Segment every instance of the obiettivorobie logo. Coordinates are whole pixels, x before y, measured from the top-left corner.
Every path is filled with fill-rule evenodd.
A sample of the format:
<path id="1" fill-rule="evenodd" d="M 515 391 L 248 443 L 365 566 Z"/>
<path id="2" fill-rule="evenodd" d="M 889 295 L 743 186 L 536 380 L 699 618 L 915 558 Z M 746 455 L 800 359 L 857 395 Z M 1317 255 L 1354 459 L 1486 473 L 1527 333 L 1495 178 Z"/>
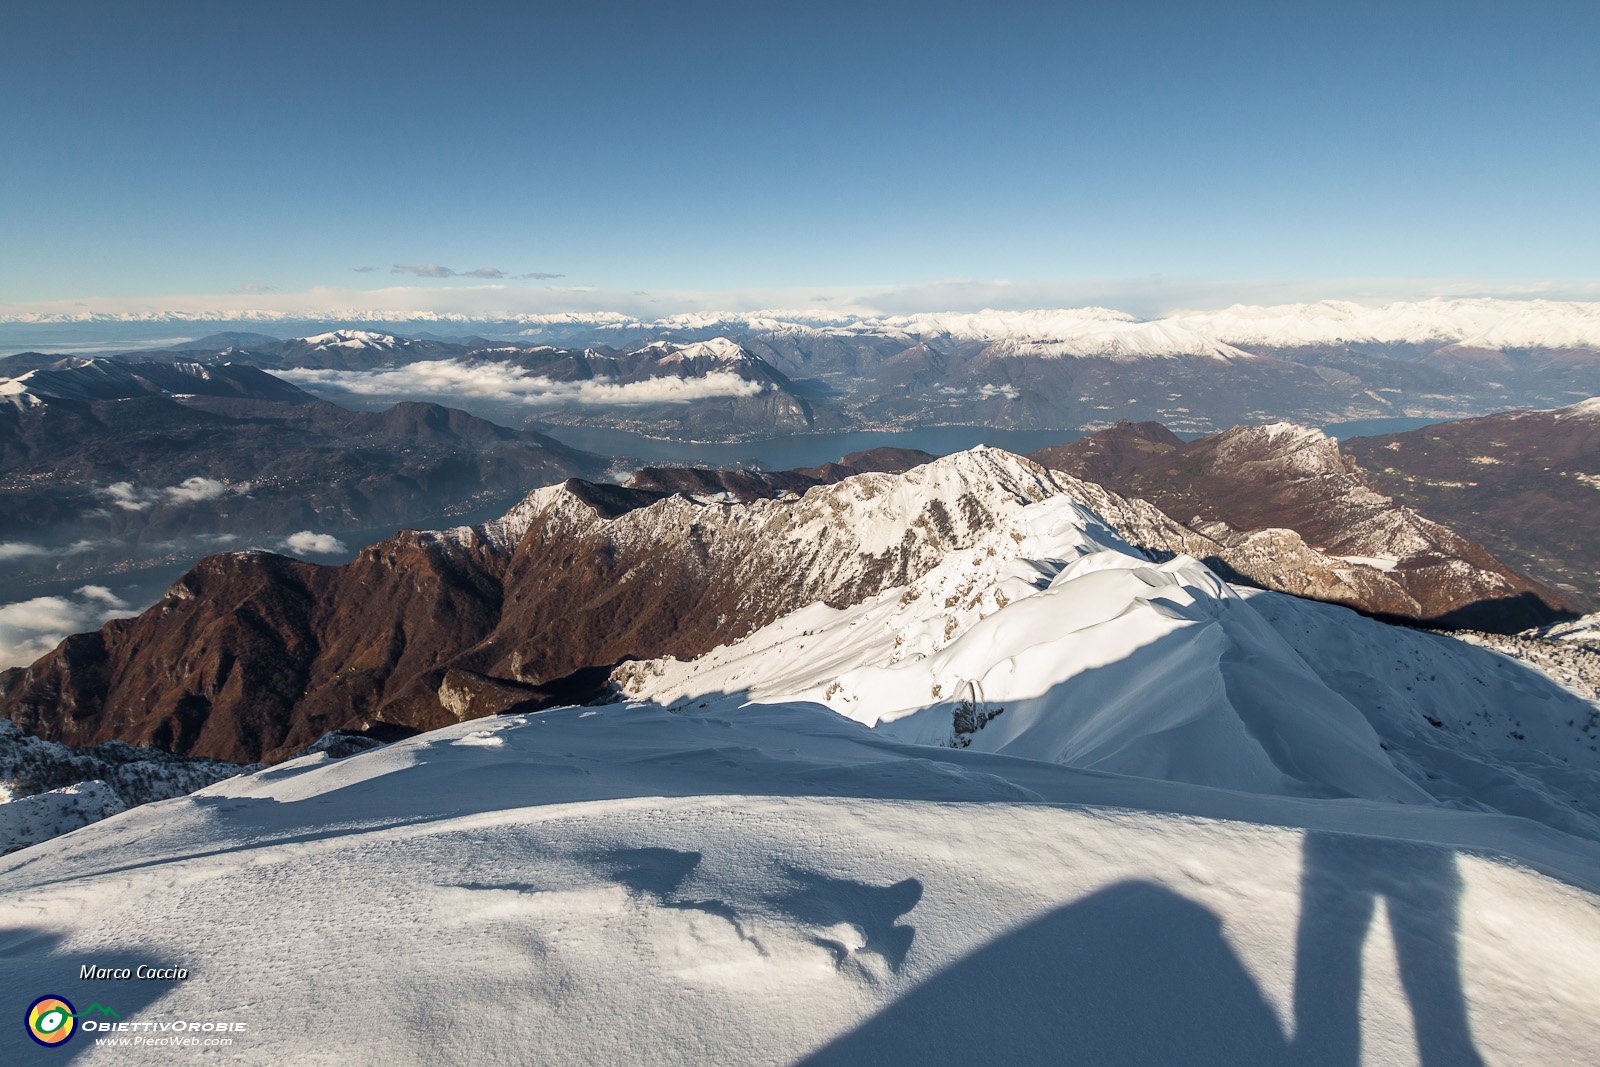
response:
<path id="1" fill-rule="evenodd" d="M 28 1034 L 37 1043 L 46 1047 L 55 1047 L 65 1044 L 77 1032 L 77 1020 L 81 1017 L 96 1014 L 100 1014 L 120 1019 L 119 1013 L 96 1002 L 92 1004 L 83 1013 L 78 1013 L 69 1000 L 57 995 L 46 995 L 38 998 L 29 1006 L 25 1018 Z"/>

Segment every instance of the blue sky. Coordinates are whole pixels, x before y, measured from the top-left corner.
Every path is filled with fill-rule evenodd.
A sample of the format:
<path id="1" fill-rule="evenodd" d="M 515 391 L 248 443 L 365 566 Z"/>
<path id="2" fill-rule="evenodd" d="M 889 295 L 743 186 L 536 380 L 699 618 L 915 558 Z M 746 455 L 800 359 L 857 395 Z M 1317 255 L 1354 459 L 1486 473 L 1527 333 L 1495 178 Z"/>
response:
<path id="1" fill-rule="evenodd" d="M 1600 80 L 1595 76 L 1600 3 L 1466 3 L 618 3 L 578 4 L 9 4 L 0 46 L 0 301 L 12 308 L 94 299 L 229 293 L 240 307 L 267 291 L 336 293 L 402 285 L 442 293 L 486 280 L 394 274 L 396 264 L 564 277 L 488 280 L 559 304 L 569 287 L 612 294 L 757 291 L 790 296 L 966 280 L 1069 281 L 1062 295 L 1149 285 L 1177 292 L 1297 283 L 1358 289 L 1373 279 L 1397 293 L 1409 279 L 1510 287 L 1600 279 Z"/>

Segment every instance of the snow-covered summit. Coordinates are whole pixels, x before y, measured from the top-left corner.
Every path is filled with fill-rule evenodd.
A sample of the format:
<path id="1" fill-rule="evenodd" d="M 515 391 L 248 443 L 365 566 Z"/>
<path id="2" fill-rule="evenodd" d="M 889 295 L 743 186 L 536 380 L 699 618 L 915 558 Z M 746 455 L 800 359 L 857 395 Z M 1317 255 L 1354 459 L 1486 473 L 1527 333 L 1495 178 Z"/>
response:
<path id="1" fill-rule="evenodd" d="M 387 349 L 399 346 L 401 342 L 395 336 L 370 331 L 341 329 L 298 339 L 303 343 L 314 348 Z"/>
<path id="2" fill-rule="evenodd" d="M 645 347 L 644 351 L 654 354 L 658 363 L 666 364 L 699 361 L 715 363 L 736 363 L 749 361 L 754 358 L 738 343 L 726 337 L 719 336 L 703 341 L 681 344 L 663 340 L 653 342 Z"/>

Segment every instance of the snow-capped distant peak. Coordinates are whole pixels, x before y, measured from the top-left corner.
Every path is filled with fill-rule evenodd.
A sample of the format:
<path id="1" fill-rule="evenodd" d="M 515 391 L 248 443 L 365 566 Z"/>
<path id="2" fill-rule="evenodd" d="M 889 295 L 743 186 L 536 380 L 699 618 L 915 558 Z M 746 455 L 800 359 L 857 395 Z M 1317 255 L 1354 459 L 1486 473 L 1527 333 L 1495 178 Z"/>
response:
<path id="1" fill-rule="evenodd" d="M 15 378 L 0 378 L 0 402 L 4 402 L 21 409 L 42 405 L 43 401 L 28 388 L 27 381 L 33 373 L 31 371 Z"/>
<path id="2" fill-rule="evenodd" d="M 1014 311 L 984 310 L 976 313 L 907 315 L 862 321 L 859 328 L 867 332 L 891 332 L 918 339 L 943 336 L 959 340 L 989 341 L 1019 354 L 1047 357 L 1106 357 L 1116 359 L 1162 358 L 1198 356 L 1227 361 L 1253 358 L 1247 353 L 1172 320 L 1142 321 L 1126 313 L 1106 308 L 1091 308 Z"/>
<path id="3" fill-rule="evenodd" d="M 1559 419 L 1570 418 L 1576 418 L 1600 420 L 1600 395 L 1557 410 L 1554 415 Z"/>
<path id="4" fill-rule="evenodd" d="M 736 342 L 726 337 L 719 336 L 704 341 L 682 344 L 666 341 L 656 341 L 644 347 L 646 351 L 662 353 L 656 359 L 662 363 L 701 360 L 726 363 L 741 362 L 751 358 L 749 353 Z"/>
<path id="5" fill-rule="evenodd" d="M 353 330 L 338 330 L 302 338 L 302 343 L 319 348 L 339 347 L 356 349 L 375 348 L 391 348 L 400 344 L 394 336 L 369 331 Z"/>

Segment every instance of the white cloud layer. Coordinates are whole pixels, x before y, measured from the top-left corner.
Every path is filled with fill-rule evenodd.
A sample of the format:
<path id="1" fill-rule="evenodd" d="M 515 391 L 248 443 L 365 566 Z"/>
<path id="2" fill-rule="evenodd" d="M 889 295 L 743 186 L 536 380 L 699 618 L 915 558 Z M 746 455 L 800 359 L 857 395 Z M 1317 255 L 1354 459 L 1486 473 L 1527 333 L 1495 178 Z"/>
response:
<path id="1" fill-rule="evenodd" d="M 105 586 L 86 585 L 77 589 L 72 596 L 46 596 L 0 605 L 0 668 L 27 665 L 51 650 L 69 634 L 94 630 L 110 619 L 138 614 L 131 606 Z"/>
<path id="2" fill-rule="evenodd" d="M 804 287 L 756 287 L 712 290 L 488 283 L 438 286 L 407 285 L 368 289 L 322 286 L 296 292 L 180 294 L 155 297 L 87 297 L 79 299 L 0 302 L 0 323 L 93 321 L 98 318 L 127 321 L 278 321 L 288 319 L 327 321 L 465 321 L 514 318 L 532 314 L 614 312 L 645 318 L 700 311 L 746 312 L 777 307 L 862 316 L 913 314 L 919 312 L 1104 306 L 1150 317 L 1185 308 L 1219 309 L 1234 304 L 1276 304 L 1333 299 L 1378 302 L 1435 298 L 1488 297 L 1600 300 L 1600 279 L 1513 280 L 1445 278 L 1359 278 L 1207 280 L 1150 276 L 1141 278 L 1016 281 L 1001 279 L 950 279 L 901 284 Z"/>
<path id="3" fill-rule="evenodd" d="M 371 371 L 348 371 L 308 368 L 277 370 L 277 375 L 301 385 L 320 386 L 364 396 L 424 396 L 504 400 L 533 405 L 636 405 L 658 403 L 682 403 L 709 398 L 754 396 L 762 391 L 763 385 L 730 372 L 715 372 L 693 378 L 665 377 L 622 383 L 595 380 L 564 382 L 533 374 L 525 369 L 505 363 L 436 360 Z"/>
<path id="4" fill-rule="evenodd" d="M 300 555 L 333 555 L 347 552 L 346 545 L 331 534 L 319 533 L 308 530 L 302 530 L 288 536 L 282 543 L 282 547 L 291 552 Z"/>

